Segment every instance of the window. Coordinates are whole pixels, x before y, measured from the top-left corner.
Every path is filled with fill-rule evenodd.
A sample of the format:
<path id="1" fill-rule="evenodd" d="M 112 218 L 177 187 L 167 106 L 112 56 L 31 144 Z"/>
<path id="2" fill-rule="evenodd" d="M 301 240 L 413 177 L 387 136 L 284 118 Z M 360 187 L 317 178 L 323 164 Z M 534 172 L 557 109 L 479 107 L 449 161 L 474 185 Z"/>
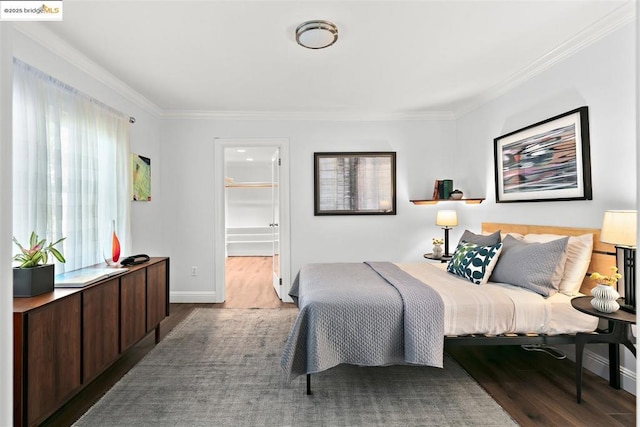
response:
<path id="1" fill-rule="evenodd" d="M 68 263 L 56 266 L 56 274 L 104 262 L 103 256 L 110 253 L 110 236 L 113 220 L 124 252 L 129 248 L 129 175 L 128 171 L 129 131 L 128 117 L 22 62 L 14 58 L 13 139 L 13 231 L 18 240 L 27 241 L 32 230 L 50 242 L 66 236 L 61 248 Z"/>

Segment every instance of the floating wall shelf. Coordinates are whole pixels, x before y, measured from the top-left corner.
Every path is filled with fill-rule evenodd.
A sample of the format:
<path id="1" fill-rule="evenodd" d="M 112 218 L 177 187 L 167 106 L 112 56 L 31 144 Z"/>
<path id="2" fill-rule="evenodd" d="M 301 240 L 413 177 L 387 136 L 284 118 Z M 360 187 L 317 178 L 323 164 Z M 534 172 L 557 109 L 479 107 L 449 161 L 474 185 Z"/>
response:
<path id="1" fill-rule="evenodd" d="M 410 200 L 410 202 L 416 205 L 431 205 L 436 204 L 440 202 L 464 202 L 467 204 L 480 204 L 486 199 L 482 198 L 464 198 L 462 199 L 439 199 L 417 200 Z"/>

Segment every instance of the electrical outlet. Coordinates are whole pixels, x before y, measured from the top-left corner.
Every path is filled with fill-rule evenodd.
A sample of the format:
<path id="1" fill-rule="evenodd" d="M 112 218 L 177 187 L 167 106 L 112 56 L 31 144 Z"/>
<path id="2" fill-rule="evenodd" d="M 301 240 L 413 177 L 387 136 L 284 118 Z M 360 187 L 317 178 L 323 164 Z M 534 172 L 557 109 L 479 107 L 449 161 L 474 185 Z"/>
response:
<path id="1" fill-rule="evenodd" d="M 191 276 L 197 276 L 197 272 L 198 268 L 197 266 L 192 266 L 191 269 Z"/>

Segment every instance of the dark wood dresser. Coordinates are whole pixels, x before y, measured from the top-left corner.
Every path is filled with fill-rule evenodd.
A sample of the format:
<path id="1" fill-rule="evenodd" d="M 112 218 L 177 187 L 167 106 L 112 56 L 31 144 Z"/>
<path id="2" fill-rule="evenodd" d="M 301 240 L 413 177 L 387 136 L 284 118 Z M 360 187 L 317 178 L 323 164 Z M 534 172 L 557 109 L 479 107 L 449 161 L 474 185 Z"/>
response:
<path id="1" fill-rule="evenodd" d="M 57 288 L 52 292 L 29 298 L 13 298 L 14 354 L 14 426 L 29 426 L 41 423 L 113 363 L 129 348 L 154 330 L 156 343 L 160 336 L 160 323 L 169 313 L 169 257 L 152 257 L 148 263 L 129 267 L 128 271 L 81 288 Z"/>

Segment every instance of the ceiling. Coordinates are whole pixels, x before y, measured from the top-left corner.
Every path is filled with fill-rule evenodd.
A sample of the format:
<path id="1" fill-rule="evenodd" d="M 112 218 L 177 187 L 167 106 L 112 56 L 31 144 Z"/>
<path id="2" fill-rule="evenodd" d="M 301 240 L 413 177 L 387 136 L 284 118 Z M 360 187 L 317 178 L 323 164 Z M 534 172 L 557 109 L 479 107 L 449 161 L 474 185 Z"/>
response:
<path id="1" fill-rule="evenodd" d="M 455 117 L 510 88 L 633 19 L 634 0 L 565 0 L 371 1 L 359 0 L 325 1 L 309 0 L 287 1 L 260 0 L 254 1 L 163 1 L 145 0 L 131 1 L 65 0 L 63 22 L 20 23 L 17 27 L 28 35 L 40 32 L 40 40 L 73 46 L 73 56 L 82 56 L 132 90 L 157 113 L 164 116 L 269 117 L 321 117 L 404 118 Z M 308 50 L 296 44 L 294 30 L 303 20 L 324 19 L 336 23 L 340 35 L 336 44 L 323 50 Z"/>

